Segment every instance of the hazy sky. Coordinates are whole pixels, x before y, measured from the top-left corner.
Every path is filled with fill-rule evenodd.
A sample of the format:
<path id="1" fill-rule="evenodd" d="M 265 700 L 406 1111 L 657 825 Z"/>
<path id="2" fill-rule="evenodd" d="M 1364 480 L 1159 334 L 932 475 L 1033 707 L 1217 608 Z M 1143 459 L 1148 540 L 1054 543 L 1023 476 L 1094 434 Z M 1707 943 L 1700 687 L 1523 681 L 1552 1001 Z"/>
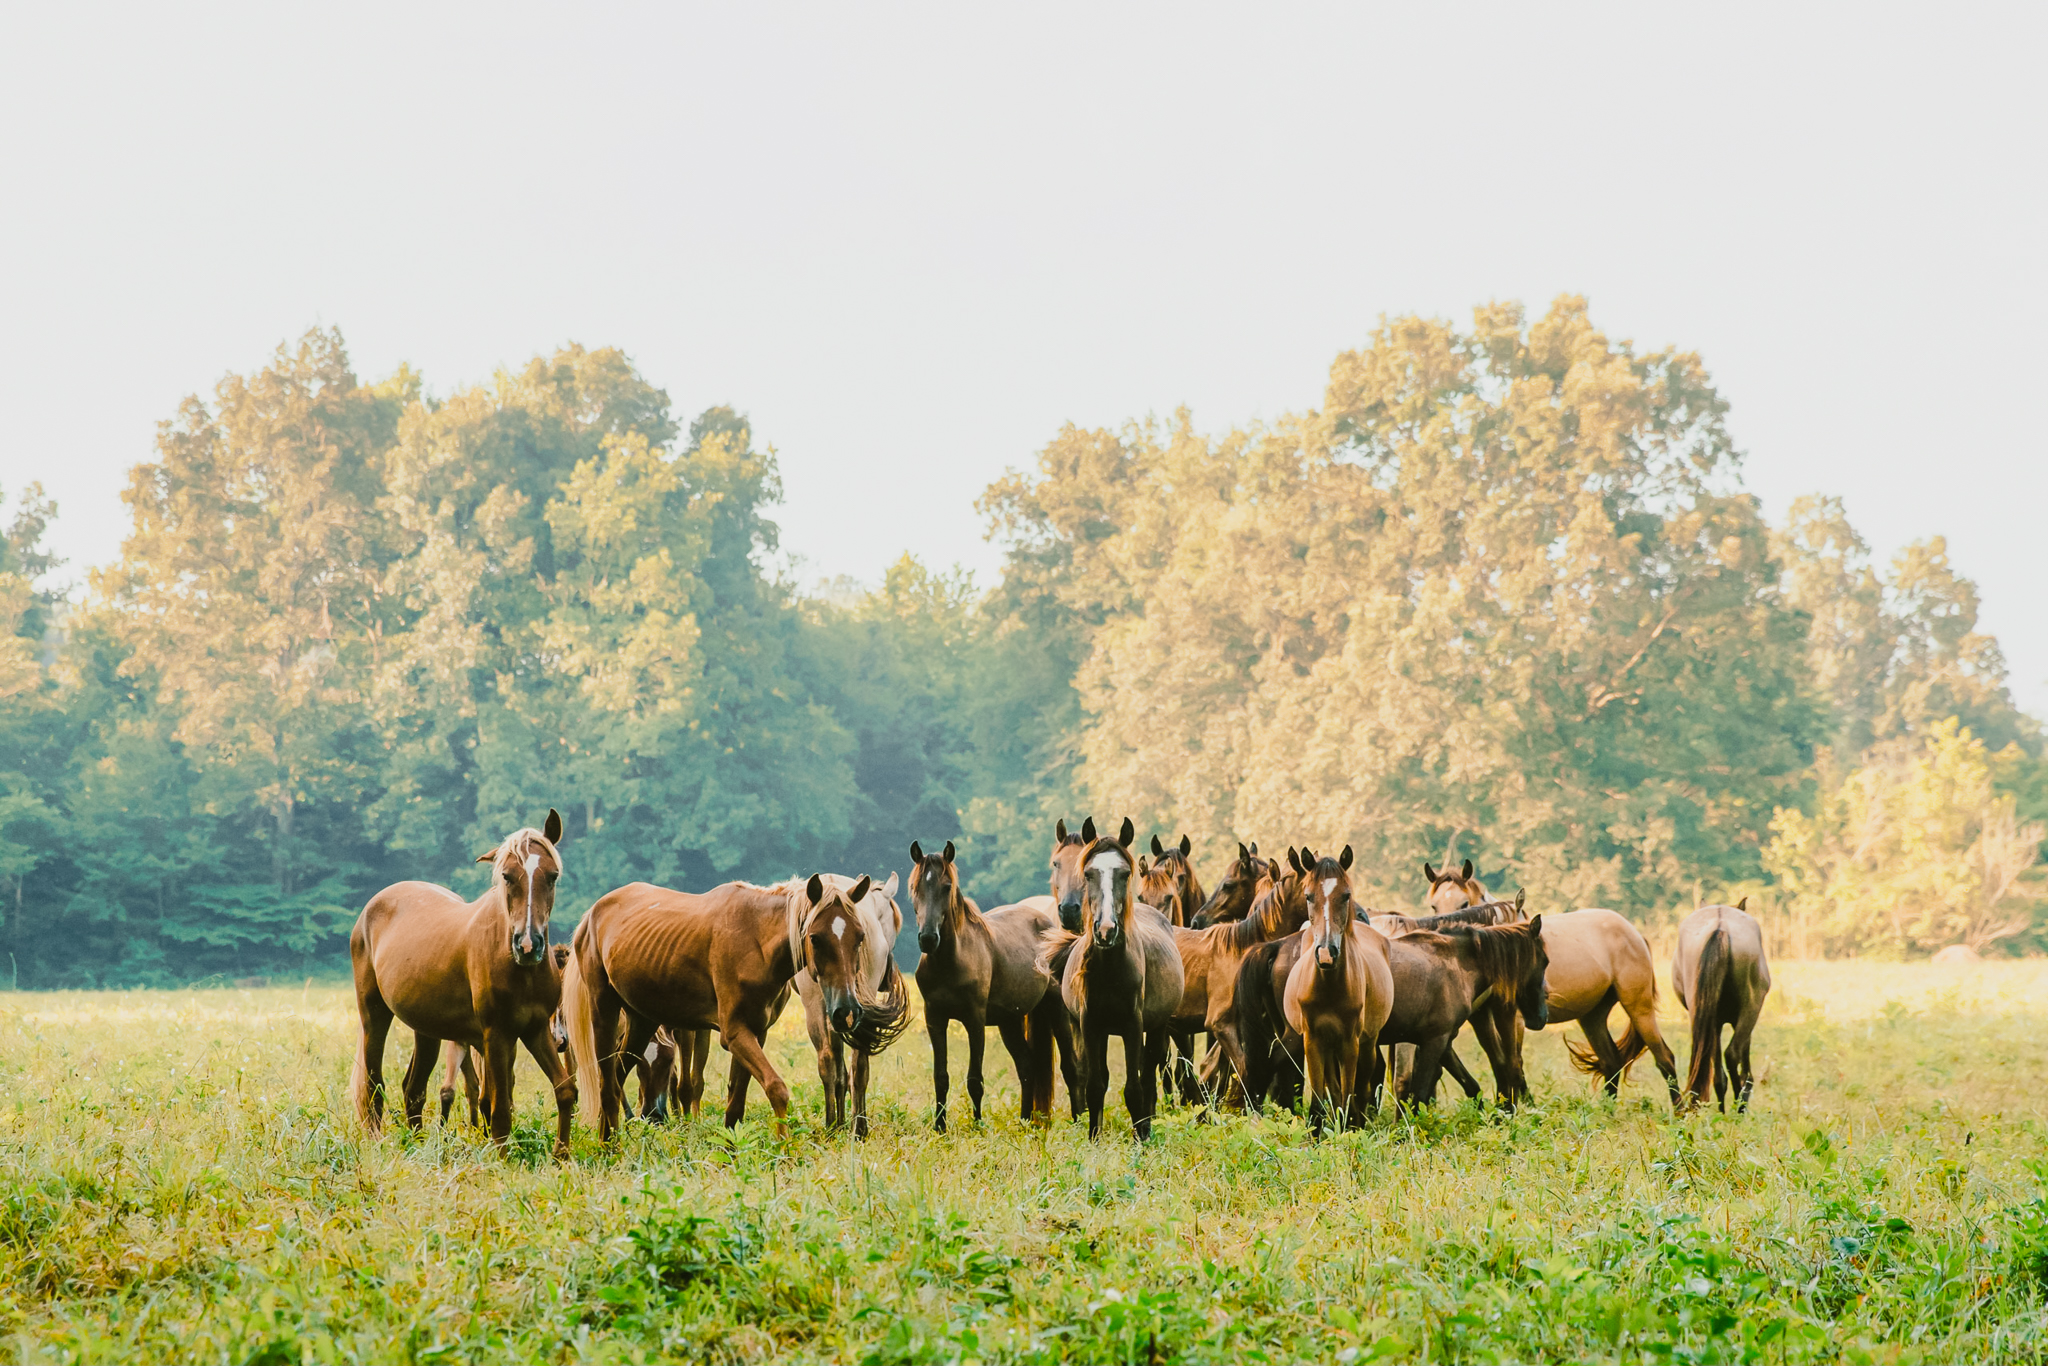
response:
<path id="1" fill-rule="evenodd" d="M 11 7 L 0 31 L 0 484 L 41 480 L 63 505 L 55 540 L 75 574 L 116 554 L 126 518 L 118 493 L 174 405 L 317 323 L 339 324 L 365 377 L 411 362 L 441 394 L 568 341 L 623 347 L 684 413 L 730 402 L 779 450 L 788 498 L 778 517 L 810 573 L 873 577 L 900 552 L 992 569 L 972 498 L 1007 466 L 1026 464 L 1063 421 L 1102 425 L 1188 405 L 1210 430 L 1317 404 L 1332 356 L 1363 341 L 1380 315 L 1419 312 L 1464 321 L 1477 302 L 1583 293 L 1610 335 L 1700 351 L 1729 399 L 1751 486 L 1775 516 L 1801 491 L 1837 491 L 1879 554 L 1937 532 L 1982 591 L 2024 703 L 2048 715 L 2048 612 L 2043 605 L 2048 446 L 2039 414 L 2048 362 L 2048 87 L 2041 8 L 1903 11 L 1460 6 L 1427 18 L 1363 11 L 1084 7 L 718 7 L 397 8 L 269 6 L 228 9 Z"/>

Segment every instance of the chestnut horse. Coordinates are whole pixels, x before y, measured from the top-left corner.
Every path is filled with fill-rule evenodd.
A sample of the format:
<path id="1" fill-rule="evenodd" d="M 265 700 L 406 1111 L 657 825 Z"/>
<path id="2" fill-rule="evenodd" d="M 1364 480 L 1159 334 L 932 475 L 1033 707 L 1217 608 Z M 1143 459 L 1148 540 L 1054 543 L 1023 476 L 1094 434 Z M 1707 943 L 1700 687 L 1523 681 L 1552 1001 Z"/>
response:
<path id="1" fill-rule="evenodd" d="M 1703 1106 L 1710 1078 L 1719 1109 L 1727 1111 L 1727 1093 L 1733 1085 L 1737 1112 L 1746 1110 L 1754 1084 L 1750 1053 L 1751 1038 L 1772 983 L 1759 923 L 1746 912 L 1746 897 L 1735 905 L 1701 906 L 1681 923 L 1672 965 L 1673 989 L 1691 1014 L 1692 1036 L 1685 1092 L 1689 1106 Z M 1719 1043 L 1723 1026 L 1733 1028 L 1724 1054 Z"/>
<path id="2" fill-rule="evenodd" d="M 643 1052 L 661 1026 L 680 1039 L 683 1031 L 716 1028 L 732 1059 L 725 1122 L 730 1129 L 742 1119 L 749 1080 L 759 1078 L 781 1131 L 786 1130 L 789 1089 L 766 1054 L 762 1038 L 786 1001 L 795 974 L 807 968 L 819 985 L 828 1024 L 849 1046 L 869 1051 L 901 1027 L 908 1000 L 898 974 L 893 1000 L 868 995 L 861 970 L 858 904 L 870 890 L 867 876 L 843 890 L 815 873 L 808 880 L 765 887 L 730 882 L 700 896 L 636 882 L 602 896 L 578 926 L 562 990 L 564 1019 L 580 1077 L 597 1098 L 599 1139 L 609 1141 L 617 1126 L 621 1091 L 615 1059 Z"/>
<path id="3" fill-rule="evenodd" d="M 451 1040 L 443 1043 L 444 1079 L 439 1095 L 441 1123 L 447 1124 L 459 1083 L 467 1103 L 469 1126 L 476 1127 L 480 1122 L 480 1089 L 478 1065 L 480 1058 L 467 1046 Z M 567 1045 L 558 1010 L 549 1023 L 550 1036 L 559 1054 L 566 1052 Z M 569 953 L 568 945 L 556 944 L 550 949 L 558 973 L 565 968 Z"/>
<path id="4" fill-rule="evenodd" d="M 1207 898 L 1201 883 L 1190 862 L 1191 839 L 1183 833 L 1178 845 L 1165 845 L 1155 833 L 1151 842 L 1152 862 L 1140 857 L 1138 868 L 1139 875 L 1138 900 L 1162 911 L 1174 926 L 1186 926 Z"/>
<path id="5" fill-rule="evenodd" d="M 1256 856 L 1256 844 L 1249 847 L 1240 841 L 1237 856 L 1214 892 L 1190 915 L 1189 926 L 1199 931 L 1215 925 L 1242 920 L 1249 914 L 1263 884 L 1271 879 L 1274 866 Z"/>
<path id="6" fill-rule="evenodd" d="M 1203 1066 L 1199 1085 L 1223 1091 L 1234 1090 L 1232 1079 L 1243 1071 L 1242 1049 L 1237 1036 L 1235 990 L 1238 966 L 1245 952 L 1257 944 L 1293 933 L 1307 921 L 1308 910 L 1298 870 L 1260 880 L 1261 892 L 1246 915 L 1196 930 L 1175 929 L 1174 941 L 1183 963 L 1184 991 L 1173 1025 L 1176 1031 L 1205 1030 L 1217 1044 Z M 1218 1075 L 1222 1068 L 1229 1068 L 1228 1076 Z M 1191 1100 L 1202 1098 L 1199 1087 Z M 1189 1079 L 1183 1078 L 1184 1098 Z"/>
<path id="7" fill-rule="evenodd" d="M 1473 861 L 1467 858 L 1459 870 L 1446 869 L 1439 871 L 1425 861 L 1423 871 L 1431 886 L 1426 902 L 1430 913 L 1441 913 L 1483 903 L 1491 899 L 1486 890 L 1475 878 Z"/>
<path id="8" fill-rule="evenodd" d="M 407 1124 L 419 1128 L 427 1086 L 444 1040 L 481 1050 L 482 1098 L 494 1144 L 504 1145 L 512 1127 L 514 1049 L 523 1043 L 553 1085 L 558 1111 L 557 1158 L 566 1157 L 576 1101 L 576 1087 L 558 1053 L 547 1028 L 562 998 L 562 976 L 550 954 L 548 934 L 560 861 L 561 818 L 551 808 L 543 830 L 518 829 L 476 861 L 492 865 L 492 885 L 476 902 L 466 903 L 446 888 L 422 882 L 397 883 L 372 896 L 351 932 L 350 947 L 361 1032 L 350 1086 L 358 1116 L 372 1133 L 381 1129 L 386 1097 L 382 1066 L 386 1037 L 395 1018 L 415 1031 L 415 1051 L 401 1084 Z"/>
<path id="9" fill-rule="evenodd" d="M 1137 864 L 1129 848 L 1135 832 L 1127 817 L 1117 839 L 1095 838 L 1081 848 L 1078 860 L 1083 875 L 1079 910 L 1085 934 L 1057 928 L 1042 935 L 1039 961 L 1048 967 L 1065 958 L 1060 992 L 1082 1043 L 1079 1071 L 1087 1092 L 1091 1138 L 1099 1137 L 1108 1082 L 1108 1039 L 1114 1033 L 1124 1041 L 1126 1080 L 1123 1094 L 1138 1140 L 1149 1139 L 1157 1098 L 1154 1070 L 1164 1053 L 1165 1029 L 1178 1007 L 1183 985 L 1182 968 L 1169 927 L 1161 913 L 1135 902 L 1131 890 Z"/>
<path id="10" fill-rule="evenodd" d="M 1340 1126 L 1363 1108 L 1357 1103 L 1360 1050 L 1370 1059 L 1376 1054 L 1378 1037 L 1393 1010 L 1395 988 L 1385 938 L 1354 914 L 1348 873 L 1354 853 L 1348 844 L 1337 858 L 1319 857 L 1303 848 L 1300 859 L 1308 920 L 1298 935 L 1298 955 L 1280 994 L 1281 1015 L 1303 1042 L 1304 1072 L 1313 1130 L 1321 1133 L 1334 1113 Z"/>
<path id="11" fill-rule="evenodd" d="M 947 1129 L 949 1090 L 947 1028 L 955 1020 L 967 1031 L 968 1059 L 966 1085 L 976 1122 L 982 1118 L 985 1030 L 993 1023 L 1009 1053 L 1020 1084 L 1023 1118 L 1052 1118 L 1054 1046 L 1058 1044 L 1073 1113 L 1080 1113 L 1071 1030 L 1052 972 L 1038 961 L 1041 934 L 1059 928 L 1052 900 L 1042 897 L 984 912 L 961 892 L 953 842 L 948 841 L 939 853 L 926 853 L 916 841 L 911 844 L 910 891 L 922 955 L 916 974 L 932 1048 L 936 1131 Z"/>
<path id="12" fill-rule="evenodd" d="M 808 971 L 799 971 L 794 979 L 823 1085 L 826 1126 L 833 1129 L 846 1124 L 849 1090 L 853 1104 L 852 1130 L 857 1138 L 867 1136 L 866 1100 L 871 1057 L 892 1042 L 910 1022 L 907 1010 L 893 1032 L 877 1036 L 872 1049 L 855 1047 L 850 1072 L 845 1060 L 843 1040 L 828 1025 L 822 990 Z M 865 897 L 856 903 L 860 969 L 865 989 L 879 999 L 906 994 L 892 954 L 903 916 L 893 900 L 899 884 L 893 871 L 885 884 L 871 885 Z M 841 889 L 853 886 L 852 879 L 839 875 L 826 875 L 829 882 Z M 701 1068 L 694 1079 L 701 1095 Z"/>

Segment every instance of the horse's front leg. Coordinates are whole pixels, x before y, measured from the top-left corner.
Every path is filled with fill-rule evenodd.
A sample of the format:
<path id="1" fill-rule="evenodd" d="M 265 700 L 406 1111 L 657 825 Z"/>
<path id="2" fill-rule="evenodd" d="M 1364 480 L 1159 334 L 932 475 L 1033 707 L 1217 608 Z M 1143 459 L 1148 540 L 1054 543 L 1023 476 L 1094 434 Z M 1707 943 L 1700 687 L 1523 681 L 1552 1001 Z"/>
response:
<path id="1" fill-rule="evenodd" d="M 1084 1085 L 1086 1091 L 1090 1139 L 1099 1138 L 1108 1085 L 1108 1029 L 1090 1020 L 1084 1020 L 1082 1030 Z"/>
<path id="2" fill-rule="evenodd" d="M 487 1029 L 484 1036 L 483 1064 L 486 1098 L 490 1114 L 490 1130 L 492 1142 L 502 1148 L 509 1140 L 513 1114 L 513 1068 L 518 1041 L 506 1031 Z"/>
<path id="3" fill-rule="evenodd" d="M 1164 1029 L 1152 1031 L 1157 1041 L 1156 1047 L 1148 1046 L 1147 1033 L 1139 1023 L 1123 1033 L 1126 1073 L 1123 1094 L 1137 1140 L 1142 1142 L 1150 1138 L 1157 1099 L 1157 1066 L 1170 1040 L 1170 1034 Z M 1105 1083 L 1107 1069 L 1105 1048 L 1104 1061 Z"/>
<path id="4" fill-rule="evenodd" d="M 857 1049 L 853 1051 L 851 1068 L 853 1107 L 853 1133 L 856 1138 L 865 1139 L 868 1129 L 866 1099 L 871 1063 L 870 1055 L 866 1051 Z"/>
<path id="5" fill-rule="evenodd" d="M 547 1021 L 543 1020 L 521 1040 L 552 1086 L 558 1109 L 558 1133 L 553 1155 L 558 1160 L 566 1160 L 569 1155 L 569 1143 L 577 1102 L 577 1090 L 573 1072 L 566 1064 L 554 1045 Z"/>
<path id="6" fill-rule="evenodd" d="M 774 1068 L 759 1039 L 749 1026 L 733 1020 L 721 1030 L 735 1063 L 735 1078 L 743 1072 L 752 1074 L 760 1082 L 774 1113 L 778 1136 L 787 1136 L 786 1120 L 790 1093 L 787 1085 Z M 736 1127 L 744 1102 L 744 1086 L 736 1081 L 734 1089 L 735 1104 L 728 1104 L 727 1127 Z"/>
<path id="7" fill-rule="evenodd" d="M 935 1100 L 934 1131 L 941 1133 L 946 1132 L 947 1118 L 947 1103 L 950 1081 L 948 1071 L 947 1038 L 948 1016 L 935 1012 L 926 1016 L 927 1030 L 933 1057 L 933 1080 Z"/>
<path id="8" fill-rule="evenodd" d="M 967 1033 L 968 1055 L 967 1088 L 977 1125 L 982 1120 L 982 1105 L 984 1093 L 983 1068 L 986 1028 L 984 1011 L 972 1010 L 963 1021 Z"/>

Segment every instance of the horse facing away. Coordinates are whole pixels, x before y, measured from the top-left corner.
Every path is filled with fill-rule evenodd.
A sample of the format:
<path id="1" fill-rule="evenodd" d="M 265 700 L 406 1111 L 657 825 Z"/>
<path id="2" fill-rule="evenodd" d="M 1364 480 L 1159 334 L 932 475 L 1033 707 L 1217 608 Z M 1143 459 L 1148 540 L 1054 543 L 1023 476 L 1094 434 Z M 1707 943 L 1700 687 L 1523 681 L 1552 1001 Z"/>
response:
<path id="1" fill-rule="evenodd" d="M 1088 1098 L 1091 1139 L 1099 1136 L 1108 1080 L 1108 1040 L 1113 1033 L 1124 1040 L 1126 1078 L 1124 1096 L 1139 1141 L 1149 1138 L 1157 1099 L 1155 1069 L 1164 1052 L 1165 1030 L 1179 1004 L 1183 985 L 1182 966 L 1164 916 L 1135 902 L 1131 887 L 1136 865 L 1129 848 L 1135 832 L 1127 817 L 1117 839 L 1096 838 L 1081 849 L 1078 862 L 1083 873 L 1080 912 L 1085 934 L 1059 928 L 1042 935 L 1040 961 L 1049 967 L 1064 956 L 1061 993 L 1082 1042 L 1081 1072 Z"/>
<path id="2" fill-rule="evenodd" d="M 846 1125 L 849 1091 L 853 1102 L 852 1126 L 855 1137 L 867 1136 L 866 1097 L 872 1056 L 888 1046 L 910 1022 L 907 1010 L 892 1033 L 876 1035 L 873 1050 L 855 1047 L 850 1071 L 844 1058 L 845 1044 L 828 1024 L 823 991 L 808 970 L 800 970 L 794 978 L 824 1090 L 825 1119 L 828 1129 Z M 870 886 L 866 896 L 855 903 L 860 975 L 867 991 L 878 1000 L 903 996 L 905 992 L 892 950 L 903 918 L 893 899 L 899 884 L 893 871 L 885 884 Z M 835 890 L 850 890 L 855 880 L 842 875 L 828 874 L 827 879 Z M 701 1069 L 695 1080 L 701 1095 Z"/>
<path id="3" fill-rule="evenodd" d="M 955 1020 L 966 1030 L 968 1049 L 967 1089 L 977 1123 L 982 1115 L 985 1030 L 993 1023 L 1011 1057 L 1022 1091 L 1023 1118 L 1051 1119 L 1053 1092 L 1053 1049 L 1058 1043 L 1073 1112 L 1080 1113 L 1071 1029 L 1052 972 L 1038 961 L 1041 935 L 1059 928 L 1053 901 L 1043 896 L 984 912 L 961 892 L 953 842 L 948 841 L 941 852 L 927 854 L 915 840 L 911 845 L 910 891 L 923 956 L 916 972 L 932 1048 L 935 1101 L 934 1129 L 944 1133 L 948 1118 L 947 1027 Z"/>
<path id="4" fill-rule="evenodd" d="M 1772 984 L 1759 923 L 1746 911 L 1746 897 L 1735 905 L 1701 906 L 1681 923 L 1672 965 L 1673 988 L 1691 1015 L 1692 1037 L 1685 1091 L 1689 1107 L 1703 1106 L 1710 1077 L 1719 1109 L 1727 1111 L 1727 1092 L 1733 1087 L 1737 1112 L 1746 1110 L 1754 1084 L 1750 1055 L 1751 1037 Z M 1719 1043 L 1723 1026 L 1733 1028 L 1724 1054 Z"/>
<path id="5" fill-rule="evenodd" d="M 492 885 L 476 902 L 466 903 L 446 888 L 422 882 L 397 883 L 372 897 L 351 932 L 350 949 L 361 1031 L 350 1087 L 359 1118 L 372 1133 L 381 1130 L 385 1099 L 382 1061 L 387 1035 L 394 1019 L 415 1030 L 416 1047 L 401 1086 L 407 1125 L 419 1128 L 427 1086 L 444 1040 L 480 1050 L 482 1098 L 494 1143 L 503 1146 L 511 1130 L 514 1050 L 523 1043 L 553 1085 L 559 1114 L 555 1156 L 566 1158 L 577 1090 L 548 1029 L 562 996 L 562 976 L 549 951 L 549 922 L 562 865 L 558 849 L 563 824 L 552 808 L 542 829 L 518 829 L 476 861 L 492 865 Z"/>
<path id="6" fill-rule="evenodd" d="M 1354 915 L 1348 873 L 1354 853 L 1348 844 L 1337 858 L 1319 858 L 1304 848 L 1300 856 L 1308 919 L 1298 936 L 1300 948 L 1281 995 L 1281 1012 L 1291 1029 L 1301 1036 L 1312 1126 L 1319 1134 L 1334 1114 L 1339 1125 L 1361 1110 L 1357 1083 L 1361 1050 L 1370 1058 L 1376 1053 L 1378 1037 L 1393 1009 L 1395 989 L 1384 937 Z"/>
<path id="7" fill-rule="evenodd" d="M 621 1052 L 641 1053 L 665 1025 L 681 1044 L 683 1030 L 716 1029 L 735 1064 L 731 1069 L 725 1122 L 729 1129 L 741 1121 L 749 1080 L 758 1078 L 784 1131 L 790 1091 L 766 1054 L 762 1038 L 783 1006 L 797 971 L 808 969 L 820 986 L 827 1022 L 850 1046 L 868 1051 L 902 1028 L 908 992 L 886 1000 L 866 994 L 860 968 L 857 905 L 869 890 L 869 877 L 841 890 L 817 874 L 768 888 L 731 882 L 699 896 L 637 882 L 608 893 L 595 904 L 577 928 L 562 991 L 564 1018 L 580 1077 L 597 1098 L 599 1139 L 608 1141 L 617 1127 L 621 1087 L 615 1062 Z"/>

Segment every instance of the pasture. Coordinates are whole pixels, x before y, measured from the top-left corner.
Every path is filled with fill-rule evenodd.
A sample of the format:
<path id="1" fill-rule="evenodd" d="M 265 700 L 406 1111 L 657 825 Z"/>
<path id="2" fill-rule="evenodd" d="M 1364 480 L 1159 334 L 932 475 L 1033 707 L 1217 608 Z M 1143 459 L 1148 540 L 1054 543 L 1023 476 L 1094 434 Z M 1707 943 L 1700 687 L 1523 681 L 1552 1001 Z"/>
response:
<path id="1" fill-rule="evenodd" d="M 2048 1361 L 2048 963 L 1964 967 L 1783 962 L 1755 1044 L 1759 1085 L 1750 1114 L 1673 1120 L 1655 1070 L 1641 1063 L 1615 1105 L 1567 1065 L 1558 1029 L 1528 1041 L 1534 1102 L 1513 1116 L 1462 1103 L 1313 1142 L 1299 1118 L 1226 1116 L 1211 1125 L 1171 1107 L 1141 1150 L 1114 1095 L 1103 1141 L 1064 1119 L 1045 1130 L 1021 1124 L 1007 1058 L 991 1038 L 988 1113 L 973 1125 L 956 1077 L 953 1132 L 930 1134 L 930 1050 L 916 1028 L 878 1060 L 868 1142 L 821 1130 L 819 1086 L 798 1010 L 784 1014 L 768 1048 L 796 1092 L 789 1138 L 778 1140 L 758 1099 L 736 1135 L 715 1122 L 727 1057 L 714 1049 L 711 1115 L 667 1128 L 630 1123 L 616 1148 L 600 1148 L 583 1111 L 567 1165 L 552 1162 L 553 1099 L 522 1058 L 512 1151 L 501 1156 L 463 1126 L 364 1139 L 345 1095 L 356 1021 L 347 987 L 0 995 L 0 1338 L 20 1361 L 1164 1361 Z M 1686 1030 L 1666 983 L 1662 1015 L 1681 1058 Z"/>

